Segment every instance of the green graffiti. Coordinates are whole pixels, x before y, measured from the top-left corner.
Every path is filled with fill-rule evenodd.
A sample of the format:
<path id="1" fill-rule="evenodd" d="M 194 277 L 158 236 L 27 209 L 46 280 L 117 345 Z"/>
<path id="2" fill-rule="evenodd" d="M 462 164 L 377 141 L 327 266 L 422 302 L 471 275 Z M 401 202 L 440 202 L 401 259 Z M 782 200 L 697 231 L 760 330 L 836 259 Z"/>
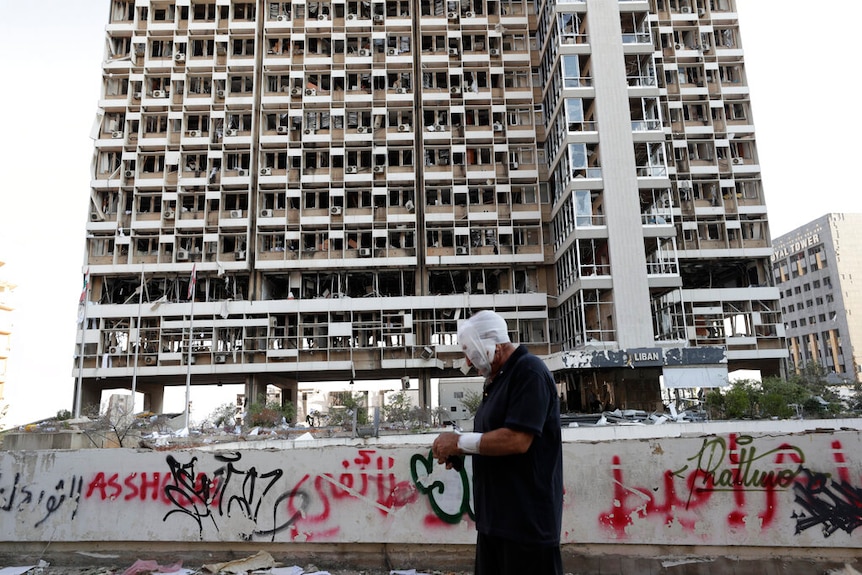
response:
<path id="1" fill-rule="evenodd" d="M 685 477 L 684 473 L 694 467 L 694 477 L 701 476 L 702 487 L 698 491 L 785 489 L 792 485 L 805 460 L 804 452 L 797 446 L 785 443 L 774 449 L 758 452 L 751 436 L 742 435 L 733 437 L 733 446 L 729 448 L 726 441 L 720 437 L 705 438 L 700 450 L 687 460 L 692 463 L 672 473 L 679 477 Z M 788 464 L 776 470 L 775 465 Z"/>
<path id="2" fill-rule="evenodd" d="M 434 514 L 441 520 L 450 524 L 458 524 L 463 518 L 465 512 L 472 521 L 476 519 L 470 502 L 471 486 L 466 467 L 456 472 L 452 469 L 447 471 L 447 477 L 452 477 L 451 473 L 457 473 L 458 480 L 444 481 L 433 475 L 434 466 L 437 465 L 430 450 L 427 455 L 415 454 L 410 459 L 410 471 L 413 482 L 421 494 L 427 496 Z M 456 507 L 452 510 L 448 510 L 444 507 Z M 458 504 L 452 506 L 453 501 Z M 456 493 L 459 488 L 461 493 Z"/>

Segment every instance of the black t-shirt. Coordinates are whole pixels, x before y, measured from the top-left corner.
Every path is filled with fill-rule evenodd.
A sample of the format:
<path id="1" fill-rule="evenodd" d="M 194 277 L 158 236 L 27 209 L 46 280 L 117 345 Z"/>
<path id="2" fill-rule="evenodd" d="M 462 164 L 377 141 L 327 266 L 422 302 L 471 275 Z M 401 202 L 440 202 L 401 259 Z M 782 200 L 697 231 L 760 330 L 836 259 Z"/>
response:
<path id="1" fill-rule="evenodd" d="M 562 455 L 559 404 L 555 382 L 550 372 L 539 358 L 529 353 L 525 347 L 519 345 L 492 382 L 487 385 L 482 402 L 475 417 L 474 430 L 485 433 L 502 427 L 530 433 L 534 436 L 531 446 L 525 454 L 504 456 L 473 456 L 474 499 L 478 532 L 538 545 L 558 545 L 560 541 L 562 510 Z"/>

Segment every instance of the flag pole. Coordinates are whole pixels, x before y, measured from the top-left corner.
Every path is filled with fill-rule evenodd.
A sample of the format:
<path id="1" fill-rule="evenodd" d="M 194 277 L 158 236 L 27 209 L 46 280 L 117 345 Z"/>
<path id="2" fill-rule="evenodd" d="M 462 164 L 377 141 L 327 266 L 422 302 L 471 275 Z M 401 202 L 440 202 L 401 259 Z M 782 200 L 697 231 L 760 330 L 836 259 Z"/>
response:
<path id="1" fill-rule="evenodd" d="M 192 354 L 193 332 L 194 305 L 195 295 L 196 274 L 195 263 L 193 265 L 188 291 L 188 298 L 191 300 L 190 305 L 189 331 L 187 355 L 187 365 L 185 397 L 185 416 L 184 425 L 187 433 L 189 431 L 190 409 L 190 392 L 191 374 Z"/>
<path id="2" fill-rule="evenodd" d="M 144 266 L 142 262 L 141 279 L 139 289 L 137 327 L 137 336 L 135 344 L 134 365 L 131 388 L 131 408 L 133 414 L 135 411 L 135 405 L 136 387 L 137 373 L 139 357 L 139 353 L 141 345 L 141 330 L 142 302 L 144 287 Z"/>
<path id="3" fill-rule="evenodd" d="M 85 342 L 85 334 L 87 323 L 87 310 L 89 298 L 89 267 L 85 273 L 83 289 L 78 303 L 83 306 L 80 323 L 81 325 L 81 336 L 79 345 L 78 364 L 78 374 L 75 389 L 74 405 L 73 409 L 75 419 L 80 418 L 81 413 L 83 366 Z"/>

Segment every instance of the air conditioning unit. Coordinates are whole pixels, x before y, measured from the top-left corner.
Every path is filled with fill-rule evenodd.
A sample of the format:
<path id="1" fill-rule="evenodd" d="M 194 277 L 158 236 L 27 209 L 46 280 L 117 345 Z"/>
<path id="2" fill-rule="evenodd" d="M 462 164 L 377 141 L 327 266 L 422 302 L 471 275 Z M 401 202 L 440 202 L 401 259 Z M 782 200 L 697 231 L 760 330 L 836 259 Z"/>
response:
<path id="1" fill-rule="evenodd" d="M 164 219 L 169 220 L 174 219 L 175 215 L 174 211 L 169 209 L 164 211 Z"/>
<path id="2" fill-rule="evenodd" d="M 688 6 L 682 6 L 681 8 L 681 12 L 684 13 L 689 13 L 690 11 L 690 7 Z"/>
<path id="3" fill-rule="evenodd" d="M 467 93 L 474 92 L 474 90 L 471 86 L 467 85 L 468 86 L 464 86 L 464 92 Z"/>
<path id="4" fill-rule="evenodd" d="M 322 14 L 318 15 L 318 20 L 320 21 L 324 21 L 328 20 L 328 15 L 326 14 Z"/>
<path id="5" fill-rule="evenodd" d="M 706 10 L 703 8 L 699 8 L 698 13 L 700 17 L 704 17 L 706 14 Z"/>
<path id="6" fill-rule="evenodd" d="M 122 131 L 113 131 L 112 134 L 112 138 L 116 139 L 123 138 L 124 134 Z"/>
<path id="7" fill-rule="evenodd" d="M 493 48 L 489 50 L 490 56 L 499 56 L 500 54 L 500 50 L 495 48 Z"/>
<path id="8" fill-rule="evenodd" d="M 272 168 L 266 167 L 260 169 L 260 175 L 263 176 L 268 176 L 272 175 Z"/>
<path id="9" fill-rule="evenodd" d="M 153 90 L 152 95 L 155 98 L 164 98 L 166 95 L 165 91 L 161 90 Z"/>
<path id="10" fill-rule="evenodd" d="M 458 18 L 458 13 L 454 11 L 451 11 L 447 13 L 447 18 L 450 20 L 457 20 Z"/>
<path id="11" fill-rule="evenodd" d="M 243 214 L 242 210 L 232 210 L 229 212 L 230 218 L 242 218 Z"/>
<path id="12" fill-rule="evenodd" d="M 309 88 L 305 90 L 305 95 L 308 96 L 315 96 L 318 94 L 317 93 L 316 89 L 310 88 Z"/>
<path id="13" fill-rule="evenodd" d="M 119 354 L 120 350 L 118 346 L 110 346 L 109 351 L 109 352 L 111 355 L 115 355 Z"/>
<path id="14" fill-rule="evenodd" d="M 411 127 L 409 124 L 400 124 L 398 127 L 398 131 L 401 132 L 409 132 Z"/>
<path id="15" fill-rule="evenodd" d="M 359 56 L 364 57 L 372 56 L 371 55 L 371 51 L 367 49 L 360 49 L 359 52 Z"/>
<path id="16" fill-rule="evenodd" d="M 400 87 L 398 88 L 396 88 L 396 93 L 399 94 L 404 94 L 408 93 L 406 88 Z"/>
<path id="17" fill-rule="evenodd" d="M 409 376 L 404 376 L 401 378 L 402 388 L 403 390 L 407 390 L 410 389 L 410 380 Z"/>
<path id="18" fill-rule="evenodd" d="M 237 169 L 237 176 L 240 177 L 244 177 L 248 175 L 248 174 L 247 170 L 243 169 L 239 168 L 241 169 Z"/>
<path id="19" fill-rule="evenodd" d="M 179 261 L 187 261 L 189 258 L 189 253 L 188 251 L 183 249 L 179 249 L 176 254 L 176 260 Z"/>
<path id="20" fill-rule="evenodd" d="M 364 126 L 358 126 L 356 129 L 357 133 L 363 134 L 368 132 L 370 130 Z"/>
<path id="21" fill-rule="evenodd" d="M 374 15 L 373 20 L 376 23 L 382 23 L 384 20 L 384 16 L 382 15 Z"/>
<path id="22" fill-rule="evenodd" d="M 439 132 L 443 132 L 447 129 L 446 128 L 444 125 L 438 124 L 436 125 L 435 126 L 435 131 Z"/>
<path id="23" fill-rule="evenodd" d="M 345 173 L 350 174 L 355 174 L 359 171 L 357 166 L 347 166 L 345 169 Z"/>
<path id="24" fill-rule="evenodd" d="M 266 218 L 274 217 L 273 216 L 273 210 L 269 209 L 265 209 L 261 210 L 261 217 Z"/>
<path id="25" fill-rule="evenodd" d="M 124 173 L 125 177 L 128 178 L 132 178 L 136 175 L 135 174 L 133 170 L 126 170 Z"/>
<path id="26" fill-rule="evenodd" d="M 734 158 L 733 159 L 733 163 L 736 164 L 740 164 L 742 162 L 741 158 L 736 157 Z"/>
<path id="27" fill-rule="evenodd" d="M 373 172 L 376 173 L 384 173 L 385 169 L 385 166 L 381 165 L 375 165 L 373 168 Z"/>
<path id="28" fill-rule="evenodd" d="M 415 210 L 415 206 L 412 200 L 407 200 L 404 205 L 404 206 L 409 212 L 413 212 Z"/>
<path id="29" fill-rule="evenodd" d="M 428 346 L 424 346 L 421 352 L 420 353 L 420 357 L 424 360 L 429 360 L 433 358 L 434 356 L 434 349 Z"/>
<path id="30" fill-rule="evenodd" d="M 299 96 L 303 93 L 302 92 L 301 88 L 295 87 L 290 90 L 291 95 L 294 96 Z"/>
<path id="31" fill-rule="evenodd" d="M 246 256 L 246 251 L 244 250 L 238 250 L 234 252 L 235 259 L 239 261 L 241 260 L 245 260 Z"/>
<path id="32" fill-rule="evenodd" d="M 456 48 L 449 48 L 449 52 L 448 50 L 450 56 L 458 56 L 459 54 L 459 50 Z"/>
<path id="33" fill-rule="evenodd" d="M 286 22 L 290 20 L 289 16 L 285 15 L 279 15 L 276 17 L 276 21 L 281 22 Z"/>
<path id="34" fill-rule="evenodd" d="M 682 46 L 681 45 L 677 43 L 674 47 L 675 47 L 675 50 L 681 50 Z"/>
<path id="35" fill-rule="evenodd" d="M 152 356 L 146 356 L 144 359 L 145 364 L 148 365 L 152 365 L 156 363 L 156 358 Z"/>
<path id="36" fill-rule="evenodd" d="M 217 98 L 222 99 L 224 99 L 225 95 L 225 91 L 222 89 L 220 89 L 216 91 L 216 94 Z"/>
<path id="37" fill-rule="evenodd" d="M 450 89 L 450 93 L 453 94 L 459 94 L 462 92 L 461 91 L 460 87 L 456 86 L 452 86 Z"/>
<path id="38" fill-rule="evenodd" d="M 200 131 L 196 130 L 192 130 L 188 131 L 188 136 L 191 137 L 195 138 L 200 137 Z"/>
<path id="39" fill-rule="evenodd" d="M 276 131 L 279 134 L 286 134 L 290 131 L 289 130 L 288 126 L 277 126 Z"/>
<path id="40" fill-rule="evenodd" d="M 373 251 L 369 248 L 360 248 L 358 252 L 360 257 L 371 257 Z"/>
<path id="41" fill-rule="evenodd" d="M 473 12 L 471 11 L 467 11 L 464 13 L 464 17 L 467 18 L 472 18 L 476 16 L 477 15 Z"/>
<path id="42" fill-rule="evenodd" d="M 351 13 L 346 15 L 346 20 L 351 21 L 355 20 L 356 19 L 356 15 Z"/>
<path id="43" fill-rule="evenodd" d="M 139 91 L 135 91 L 133 94 L 133 98 L 137 100 L 140 100 L 141 98 L 141 92 Z"/>
<path id="44" fill-rule="evenodd" d="M 214 362 L 217 364 L 223 364 L 225 363 L 227 358 L 226 354 L 218 354 L 214 356 Z"/>
<path id="45" fill-rule="evenodd" d="M 332 205 L 329 210 L 331 215 L 340 215 L 342 212 L 342 206 Z"/>
<path id="46" fill-rule="evenodd" d="M 180 62 L 186 61 L 185 60 L 185 54 L 183 53 L 176 53 L 174 57 L 175 61 Z"/>
<path id="47" fill-rule="evenodd" d="M 456 255 L 467 255 L 468 253 L 468 248 L 465 246 L 456 246 L 456 250 L 455 251 Z"/>
<path id="48" fill-rule="evenodd" d="M 391 56 L 393 56 L 398 54 L 398 50 L 395 48 L 390 48 L 387 50 L 387 54 Z"/>
<path id="49" fill-rule="evenodd" d="M 230 129 L 226 130 L 226 135 L 229 136 L 235 136 L 238 134 L 238 130 L 236 129 Z"/>
<path id="50" fill-rule="evenodd" d="M 509 167 L 511 171 L 512 170 L 516 170 L 519 168 L 519 164 L 516 162 L 511 162 Z"/>
<path id="51" fill-rule="evenodd" d="M 94 212 L 90 214 L 90 220 L 94 222 L 101 221 L 104 219 L 98 214 Z"/>
<path id="52" fill-rule="evenodd" d="M 498 132 L 502 132 L 503 130 L 503 126 L 501 123 L 497 122 L 496 121 L 493 125 L 493 131 Z"/>
<path id="53" fill-rule="evenodd" d="M 309 135 L 315 135 L 317 130 L 313 128 L 307 128 L 304 130 L 304 134 Z"/>

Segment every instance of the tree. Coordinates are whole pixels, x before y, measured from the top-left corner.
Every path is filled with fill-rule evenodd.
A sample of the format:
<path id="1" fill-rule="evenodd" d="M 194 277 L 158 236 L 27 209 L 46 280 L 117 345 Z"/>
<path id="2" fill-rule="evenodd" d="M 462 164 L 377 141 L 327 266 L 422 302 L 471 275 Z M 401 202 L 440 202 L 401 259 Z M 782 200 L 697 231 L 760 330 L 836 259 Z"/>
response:
<path id="1" fill-rule="evenodd" d="M 472 390 L 468 390 L 463 393 L 463 397 L 459 401 L 464 408 L 468 411 L 470 417 L 474 417 L 482 401 L 482 393 Z"/>
<path id="2" fill-rule="evenodd" d="M 345 409 L 330 409 L 327 420 L 329 425 L 352 425 L 354 412 L 357 416 L 356 420 L 358 425 L 364 425 L 368 423 L 368 412 L 366 404 L 367 396 L 363 393 L 345 393 L 341 399 L 341 406 Z"/>
<path id="3" fill-rule="evenodd" d="M 387 403 L 383 408 L 384 418 L 391 423 L 400 422 L 407 429 L 411 416 L 411 403 L 408 394 L 403 390 L 389 396 Z"/>
<path id="4" fill-rule="evenodd" d="M 253 426 L 274 426 L 279 425 L 284 421 L 291 424 L 294 420 L 296 415 L 296 409 L 292 402 L 287 402 L 283 405 L 276 401 L 271 401 L 267 402 L 265 396 L 260 395 L 257 402 L 253 403 L 248 406 L 248 423 Z"/>
<path id="5" fill-rule="evenodd" d="M 112 446 L 129 447 L 132 440 L 140 440 L 140 434 L 134 432 L 139 430 L 145 425 L 134 416 L 133 401 L 130 396 L 123 397 L 115 394 L 108 408 L 102 414 L 98 405 L 91 406 L 84 411 L 89 413 L 91 422 L 81 429 L 84 434 L 95 447 L 108 447 Z"/>
<path id="6" fill-rule="evenodd" d="M 211 423 L 214 427 L 219 428 L 227 426 L 233 426 L 236 421 L 236 405 L 232 403 L 224 403 L 213 410 L 205 421 Z"/>

